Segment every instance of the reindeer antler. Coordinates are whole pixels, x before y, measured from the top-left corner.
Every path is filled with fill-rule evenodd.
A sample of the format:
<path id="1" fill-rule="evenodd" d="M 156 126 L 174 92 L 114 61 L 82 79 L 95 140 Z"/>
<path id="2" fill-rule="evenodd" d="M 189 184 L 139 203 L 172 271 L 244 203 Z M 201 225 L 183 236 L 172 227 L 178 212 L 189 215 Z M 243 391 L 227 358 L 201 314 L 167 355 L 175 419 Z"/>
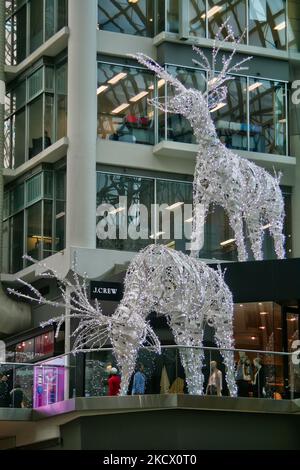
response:
<path id="1" fill-rule="evenodd" d="M 201 60 L 192 59 L 194 63 L 207 71 L 207 78 L 205 78 L 207 85 L 207 90 L 205 94 L 209 99 L 209 107 L 216 105 L 216 97 L 218 93 L 222 100 L 226 98 L 226 87 L 220 88 L 225 82 L 236 78 L 227 74 L 234 72 L 239 72 L 247 69 L 247 67 L 243 67 L 244 63 L 252 59 L 252 57 L 247 57 L 230 67 L 230 65 L 236 53 L 238 45 L 240 44 L 246 33 L 246 29 L 237 40 L 234 34 L 232 27 L 228 24 L 230 18 L 228 18 L 217 31 L 213 44 L 212 59 L 211 64 L 201 49 L 193 45 L 193 50 L 200 56 Z M 220 72 L 216 72 L 217 59 L 221 48 L 230 41 L 234 45 L 232 53 L 229 56 L 223 55 L 221 60 L 222 64 L 222 68 Z M 227 32 L 225 38 L 221 39 L 221 32 L 225 28 Z M 217 89 L 221 90 L 217 93 L 216 93 Z M 213 94 L 214 98 L 210 99 Z"/>
<path id="2" fill-rule="evenodd" d="M 148 56 L 142 53 L 137 53 L 135 54 L 128 54 L 129 56 L 134 58 L 140 63 L 156 73 L 156 75 L 163 79 L 168 83 L 172 85 L 176 89 L 179 91 L 185 91 L 186 89 L 182 83 L 171 74 L 167 72 L 167 71 L 151 58 Z"/>

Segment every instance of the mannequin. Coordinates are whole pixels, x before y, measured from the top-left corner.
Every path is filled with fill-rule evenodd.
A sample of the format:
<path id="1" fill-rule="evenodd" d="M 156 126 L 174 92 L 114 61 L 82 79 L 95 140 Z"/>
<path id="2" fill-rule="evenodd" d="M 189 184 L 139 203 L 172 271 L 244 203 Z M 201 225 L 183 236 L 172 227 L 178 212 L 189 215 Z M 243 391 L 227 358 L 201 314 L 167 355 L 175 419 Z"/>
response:
<path id="1" fill-rule="evenodd" d="M 208 395 L 213 395 L 222 396 L 222 373 L 217 367 L 217 362 L 215 361 L 211 361 L 210 364 L 210 374 L 206 391 L 207 396 Z"/>
<path id="2" fill-rule="evenodd" d="M 253 396 L 259 398 L 263 398 L 263 391 L 265 384 L 265 375 L 263 366 L 261 362 L 261 359 L 262 358 L 258 357 L 253 360 L 253 364 L 255 369 L 254 376 L 252 383 L 253 387 Z"/>

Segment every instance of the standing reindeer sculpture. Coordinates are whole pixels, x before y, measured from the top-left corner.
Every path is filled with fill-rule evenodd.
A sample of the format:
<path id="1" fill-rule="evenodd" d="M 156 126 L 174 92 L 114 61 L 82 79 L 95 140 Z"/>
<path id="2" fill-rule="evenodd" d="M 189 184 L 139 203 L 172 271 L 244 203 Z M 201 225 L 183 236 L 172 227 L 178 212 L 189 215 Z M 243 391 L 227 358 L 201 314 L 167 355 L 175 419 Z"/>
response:
<path id="1" fill-rule="evenodd" d="M 246 69 L 241 65 L 252 57 L 247 57 L 235 65 L 230 66 L 237 48 L 243 36 L 238 40 L 234 38 L 233 30 L 225 22 L 221 27 L 215 37 L 212 55 L 212 66 L 201 50 L 196 47 L 193 48 L 200 57 L 200 61 L 193 60 L 199 66 L 208 72 L 205 78 L 207 91 L 203 93 L 198 90 L 186 88 L 183 84 L 150 58 L 140 53 L 133 56 L 141 63 L 154 72 L 158 76 L 174 87 L 175 96 L 168 99 L 163 103 L 158 99 L 150 100 L 154 106 L 166 112 L 177 113 L 185 117 L 190 123 L 199 146 L 196 161 L 193 186 L 193 217 L 191 255 L 198 256 L 200 246 L 201 226 L 204 222 L 210 204 L 215 204 L 223 207 L 229 218 L 229 222 L 234 232 L 239 261 L 244 261 L 248 258 L 245 242 L 243 224 L 247 227 L 252 251 L 255 259 L 259 260 L 263 259 L 262 246 L 265 226 L 268 227 L 274 240 L 275 251 L 278 258 L 284 258 L 284 237 L 283 233 L 284 211 L 284 204 L 282 195 L 279 185 L 279 178 L 273 177 L 266 171 L 246 159 L 239 156 L 227 148 L 219 139 L 211 115 L 211 111 L 227 98 L 227 90 L 226 81 L 234 79 L 230 73 Z M 222 57 L 222 70 L 216 74 L 216 64 L 221 46 L 230 41 L 234 44 L 233 51 L 228 58 Z M 223 28 L 227 28 L 227 35 L 224 40 L 220 39 Z"/>
<path id="2" fill-rule="evenodd" d="M 152 244 L 140 251 L 132 260 L 126 273 L 124 295 L 118 307 L 111 317 L 104 316 L 97 301 L 94 305 L 90 303 L 85 282 L 81 283 L 78 275 L 74 273 L 75 285 L 66 279 L 61 283 L 62 302 L 53 302 L 44 298 L 34 287 L 24 281 L 20 282 L 32 290 L 34 296 L 9 290 L 18 296 L 56 307 L 63 307 L 71 312 L 67 316 L 80 321 L 73 334 L 74 338 L 73 352 L 80 352 L 98 351 L 109 339 L 122 375 L 120 395 L 126 395 L 130 379 L 135 367 L 139 348 L 145 343 L 152 346 L 156 352 L 160 353 L 160 344 L 159 340 L 147 321 L 148 315 L 154 311 L 159 315 L 164 315 L 173 333 L 176 344 L 180 345 L 180 358 L 185 371 L 189 394 L 203 395 L 203 376 L 202 372 L 203 356 L 202 342 L 205 324 L 214 327 L 216 343 L 221 350 L 226 368 L 226 378 L 230 395 L 235 397 L 237 392 L 234 375 L 233 338 L 233 309 L 232 296 L 220 272 L 209 267 L 204 263 L 194 258 L 161 245 Z M 56 335 L 67 315 L 63 315 L 59 317 L 50 319 L 43 325 L 57 323 Z M 72 291 L 72 295 L 67 295 L 67 289 Z M 57 277 L 54 272 L 53 277 Z"/>

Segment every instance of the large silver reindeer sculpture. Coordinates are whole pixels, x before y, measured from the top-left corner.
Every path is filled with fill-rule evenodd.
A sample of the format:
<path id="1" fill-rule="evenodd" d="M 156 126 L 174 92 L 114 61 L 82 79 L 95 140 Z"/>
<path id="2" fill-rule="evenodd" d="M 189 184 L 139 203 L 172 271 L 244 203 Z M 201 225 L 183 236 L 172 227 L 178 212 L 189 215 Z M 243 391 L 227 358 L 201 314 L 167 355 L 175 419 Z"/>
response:
<path id="1" fill-rule="evenodd" d="M 237 391 L 234 377 L 233 336 L 233 308 L 232 295 L 224 281 L 222 274 L 196 259 L 161 245 L 152 244 L 135 255 L 128 268 L 125 280 L 124 297 L 111 317 L 104 315 L 98 303 L 91 304 L 85 281 L 82 282 L 77 274 L 72 274 L 75 280 L 73 284 L 67 278 L 61 281 L 62 302 L 53 302 L 46 299 L 31 285 L 24 281 L 20 282 L 32 291 L 25 293 L 9 290 L 18 296 L 55 307 L 61 307 L 70 312 L 49 320 L 43 325 L 57 323 L 56 335 L 67 317 L 80 321 L 73 333 L 74 341 L 73 352 L 81 352 L 98 351 L 109 339 L 122 375 L 120 395 L 126 395 L 130 379 L 135 367 L 138 353 L 141 346 L 147 344 L 152 346 L 153 350 L 160 354 L 160 342 L 146 319 L 151 312 L 165 316 L 173 333 L 175 341 L 180 346 L 180 358 L 185 371 L 189 394 L 203 395 L 203 378 L 202 369 L 204 356 L 202 346 L 205 324 L 214 327 L 216 343 L 220 347 L 226 369 L 226 379 L 231 397 L 236 395 Z M 55 272 L 46 276 L 57 278 Z"/>
<path id="2" fill-rule="evenodd" d="M 285 258 L 283 229 L 284 215 L 284 204 L 282 195 L 279 185 L 279 178 L 271 176 L 267 171 L 228 149 L 219 139 L 210 113 L 221 103 L 225 101 L 227 96 L 227 87 L 225 83 L 235 77 L 229 74 L 246 69 L 241 65 L 252 58 L 246 58 L 234 65 L 231 64 L 241 38 L 236 40 L 233 32 L 227 22 L 222 25 L 215 37 L 211 64 L 203 52 L 199 48 L 194 47 L 195 52 L 200 56 L 200 61 L 194 60 L 197 65 L 207 71 L 205 92 L 185 87 L 182 83 L 149 57 L 140 53 L 133 55 L 137 60 L 174 88 L 174 96 L 164 100 L 156 99 L 150 100 L 154 106 L 166 112 L 177 113 L 185 117 L 191 125 L 199 147 L 196 159 L 193 188 L 193 202 L 192 255 L 198 257 L 201 234 L 201 226 L 204 222 L 209 206 L 213 204 L 223 207 L 229 218 L 229 222 L 234 232 L 239 261 L 246 261 L 248 256 L 245 244 L 244 224 L 247 228 L 254 259 L 259 260 L 263 259 L 262 242 L 263 244 L 264 228 L 268 228 L 274 240 L 275 251 L 278 258 Z M 233 43 L 233 51 L 227 58 L 224 54 L 221 60 L 221 70 L 217 73 L 216 68 L 222 46 L 229 42 Z M 225 39 L 221 40 L 221 33 L 224 28 L 228 31 Z"/>

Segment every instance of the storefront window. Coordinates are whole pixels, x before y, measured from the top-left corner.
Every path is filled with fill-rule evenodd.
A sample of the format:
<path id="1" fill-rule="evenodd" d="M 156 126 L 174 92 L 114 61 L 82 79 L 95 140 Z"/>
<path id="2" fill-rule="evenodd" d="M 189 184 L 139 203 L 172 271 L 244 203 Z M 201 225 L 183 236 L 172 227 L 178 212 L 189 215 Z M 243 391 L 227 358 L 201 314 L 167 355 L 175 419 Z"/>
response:
<path id="1" fill-rule="evenodd" d="M 98 99 L 98 136 L 102 139 L 106 139 L 132 143 L 149 144 L 153 144 L 154 140 L 154 115 L 152 106 L 146 101 L 152 97 L 154 92 L 153 75 L 147 71 L 139 68 L 131 67 L 125 67 L 118 65 L 98 63 L 98 87 L 97 91 Z"/>
<path id="2" fill-rule="evenodd" d="M 111 0 L 98 0 L 98 25 L 99 29 L 109 31 L 134 35 L 152 37 L 154 32 L 154 6 L 155 0 L 126 1 L 124 0 L 116 1 L 112 2 Z M 160 3 L 164 3 L 161 0 Z"/>
<path id="3" fill-rule="evenodd" d="M 242 0 L 234 1 L 234 2 L 226 0 L 208 0 L 208 9 L 205 18 L 205 20 L 207 16 L 208 30 L 208 38 L 214 38 L 219 29 L 224 23 L 225 21 L 229 19 L 235 37 L 241 36 L 244 31 L 246 27 L 246 1 Z M 225 27 L 222 32 L 221 37 L 225 38 L 227 34 Z M 246 35 L 241 43 L 245 43 L 247 39 Z"/>
<path id="4" fill-rule="evenodd" d="M 299 8 L 299 4 L 298 0 L 288 0 L 288 46 L 290 51 L 299 52 L 300 50 L 300 21 Z"/>

